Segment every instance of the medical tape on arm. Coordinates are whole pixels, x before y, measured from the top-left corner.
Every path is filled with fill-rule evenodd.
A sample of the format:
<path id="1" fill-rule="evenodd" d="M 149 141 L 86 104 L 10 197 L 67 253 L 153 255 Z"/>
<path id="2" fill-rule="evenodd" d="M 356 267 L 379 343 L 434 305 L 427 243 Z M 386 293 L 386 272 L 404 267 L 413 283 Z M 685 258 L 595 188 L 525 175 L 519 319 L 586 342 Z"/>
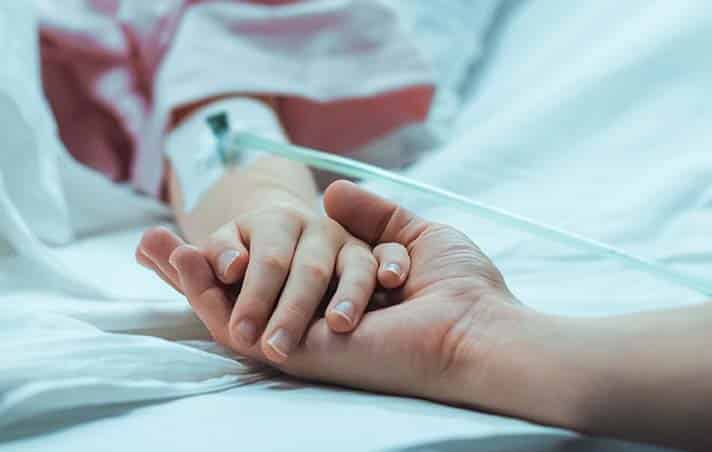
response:
<path id="1" fill-rule="evenodd" d="M 216 144 L 214 134 L 206 124 L 207 119 L 219 112 L 224 114 L 229 121 L 232 130 L 254 133 L 278 142 L 288 142 L 287 138 L 274 111 L 264 103 L 253 98 L 241 97 L 215 101 L 199 109 L 167 135 L 164 151 L 171 164 L 182 191 L 183 209 L 187 212 L 192 211 L 207 191 L 220 180 L 227 168 L 234 165 L 247 166 L 267 154 L 245 150 L 222 150 Z"/>

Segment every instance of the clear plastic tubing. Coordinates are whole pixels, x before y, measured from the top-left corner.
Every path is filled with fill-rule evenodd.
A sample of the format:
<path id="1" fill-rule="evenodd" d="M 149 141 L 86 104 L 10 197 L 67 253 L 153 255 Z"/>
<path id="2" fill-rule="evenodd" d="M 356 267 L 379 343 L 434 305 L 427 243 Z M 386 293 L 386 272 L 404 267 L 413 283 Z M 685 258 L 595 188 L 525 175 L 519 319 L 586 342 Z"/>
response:
<path id="1" fill-rule="evenodd" d="M 260 151 L 280 156 L 303 163 L 310 166 L 345 176 L 372 181 L 385 181 L 395 186 L 406 188 L 440 200 L 490 221 L 592 254 L 620 261 L 630 267 L 706 295 L 712 295 L 712 282 L 679 272 L 652 261 L 631 254 L 602 242 L 594 240 L 548 225 L 534 221 L 524 217 L 468 198 L 446 190 L 405 177 L 384 169 L 347 158 L 299 146 L 272 141 L 248 132 L 226 132 L 219 137 L 221 152 L 239 152 L 243 150 Z"/>

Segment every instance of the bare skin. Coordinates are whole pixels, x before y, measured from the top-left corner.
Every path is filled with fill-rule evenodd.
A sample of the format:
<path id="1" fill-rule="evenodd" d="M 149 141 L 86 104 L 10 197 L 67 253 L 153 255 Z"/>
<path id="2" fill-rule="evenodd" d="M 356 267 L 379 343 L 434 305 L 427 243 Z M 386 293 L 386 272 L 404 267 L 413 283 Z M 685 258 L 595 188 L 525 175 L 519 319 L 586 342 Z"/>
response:
<path id="1" fill-rule="evenodd" d="M 502 276 L 485 255 L 463 234 L 445 225 L 428 222 L 347 182 L 336 182 L 326 192 L 324 202 L 328 215 L 353 235 L 372 245 L 394 242 L 406 247 L 411 257 L 410 277 L 395 294 L 397 305 L 364 314 L 358 328 L 347 334 L 335 333 L 322 318 L 312 323 L 303 342 L 278 367 L 287 373 L 301 377 L 383 392 L 416 396 L 476 408 L 588 433 L 697 450 L 712 450 L 712 355 L 707 351 L 712 340 L 712 303 L 681 309 L 596 319 L 574 319 L 541 314 L 518 302 L 508 289 Z M 230 307 L 205 257 L 189 247 L 177 247 L 170 256 L 191 304 L 212 334 L 240 352 L 240 346 L 229 339 Z"/>
<path id="2" fill-rule="evenodd" d="M 260 349 L 257 354 L 274 362 L 282 362 L 299 343 L 333 281 L 338 279 L 338 288 L 328 305 L 326 314 L 330 327 L 337 332 L 351 331 L 357 326 L 376 287 L 396 288 L 406 280 L 410 258 L 401 244 L 384 244 L 374 249 L 350 234 L 341 226 L 318 210 L 316 187 L 310 170 L 301 164 L 274 157 L 265 157 L 248 166 L 227 168 L 220 180 L 203 196 L 196 207 L 188 213 L 183 208 L 182 188 L 168 162 L 168 195 L 183 238 L 164 228 L 156 228 L 146 232 L 136 251 L 137 260 L 155 272 L 178 291 L 184 292 L 180 278 L 167 259 L 176 248 L 186 244 L 194 244 L 210 263 L 215 277 L 231 300 L 230 338 L 245 352 Z M 190 120 L 190 112 L 206 103 L 178 111 L 179 120 Z M 270 99 L 257 99 L 270 106 L 274 104 Z"/>

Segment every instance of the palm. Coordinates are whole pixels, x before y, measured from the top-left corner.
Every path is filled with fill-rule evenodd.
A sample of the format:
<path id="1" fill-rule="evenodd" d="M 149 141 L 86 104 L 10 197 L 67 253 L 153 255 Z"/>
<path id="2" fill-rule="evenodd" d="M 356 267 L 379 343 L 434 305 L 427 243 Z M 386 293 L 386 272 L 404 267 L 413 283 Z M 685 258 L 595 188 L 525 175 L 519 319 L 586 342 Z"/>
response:
<path id="1" fill-rule="evenodd" d="M 326 195 L 325 204 L 330 215 L 350 230 L 354 235 L 372 243 L 395 241 L 407 246 L 411 257 L 411 272 L 403 288 L 391 294 L 393 306 L 368 313 L 354 332 L 349 335 L 332 334 L 322 321 L 316 322 L 310 330 L 301 354 L 284 368 L 286 372 L 305 377 L 381 391 L 430 397 L 451 402 L 455 397 L 433 387 L 457 366 L 460 340 L 470 331 L 471 320 L 482 301 L 496 301 L 512 299 L 499 272 L 482 252 L 463 234 L 449 227 L 422 221 L 401 210 L 352 186 L 343 184 Z M 362 197 L 367 207 L 353 201 L 329 204 L 334 197 Z M 374 230 L 373 224 L 388 224 L 383 230 Z M 373 368 L 374 362 L 381 364 L 376 372 Z M 388 214 L 390 219 L 378 220 Z"/>
<path id="2" fill-rule="evenodd" d="M 505 288 L 504 282 L 501 275 L 486 256 L 463 234 L 450 227 L 434 224 L 429 224 L 415 241 L 409 246 L 412 262 L 412 272 L 403 289 L 401 301 L 406 301 L 417 295 L 422 296 L 439 296 L 441 291 L 466 291 L 472 295 L 476 295 L 478 291 L 483 291 Z"/>

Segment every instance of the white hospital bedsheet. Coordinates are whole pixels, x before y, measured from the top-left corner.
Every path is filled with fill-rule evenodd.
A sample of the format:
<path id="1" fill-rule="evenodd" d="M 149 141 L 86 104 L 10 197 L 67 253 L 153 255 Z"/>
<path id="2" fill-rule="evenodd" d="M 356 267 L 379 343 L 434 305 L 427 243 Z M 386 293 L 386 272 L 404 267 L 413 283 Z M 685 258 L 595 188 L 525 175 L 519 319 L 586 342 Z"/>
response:
<path id="1" fill-rule="evenodd" d="M 409 171 L 413 176 L 538 219 L 602 240 L 712 279 L 712 94 L 712 4 L 705 1 L 656 2 L 603 0 L 596 2 L 535 1 L 516 7 L 460 121 L 458 137 L 440 153 Z M 476 435 L 533 428 L 526 424 L 423 402 L 307 386 L 281 390 L 257 385 L 123 411 L 82 411 L 62 417 L 67 424 L 35 425 L 38 435 L 15 433 L 0 439 L 0 450 L 91 449 L 101 437 L 102 449 L 122 451 L 142 447 L 196 450 L 208 444 L 217 450 L 244 446 L 244 450 L 371 450 L 438 438 Z M 110 232 L 53 252 L 54 262 L 117 301 L 76 299 L 56 291 L 65 280 L 53 281 L 46 271 L 19 258 L 0 259 L 0 304 L 25 307 L 1 316 L 5 326 L 20 330 L 22 311 L 43 317 L 46 326 L 59 314 L 58 349 L 25 347 L 11 368 L 30 370 L 10 378 L 0 377 L 4 392 L 20 380 L 65 370 L 42 368 L 41 359 L 82 362 L 64 332 L 81 335 L 86 344 L 91 334 L 116 344 L 103 350 L 109 360 L 114 356 L 147 366 L 129 369 L 122 381 L 153 379 L 175 389 L 182 376 L 206 391 L 221 386 L 223 376 L 239 373 L 239 369 L 218 355 L 187 349 L 175 342 L 132 335 L 109 335 L 98 330 L 166 335 L 171 324 L 180 326 L 172 333 L 186 340 L 202 334 L 186 306 L 133 264 L 130 252 L 140 234 L 138 229 Z M 552 312 L 581 315 L 612 313 L 699 302 L 705 297 L 588 256 L 491 225 L 382 186 L 382 190 L 432 218 L 459 226 L 495 258 L 516 294 L 525 302 Z M 92 376 L 109 370 L 89 361 L 83 371 Z M 149 363 L 155 349 L 168 359 L 163 363 Z M 17 404 L 6 413 L 21 413 L 33 406 Z M 179 371 L 170 372 L 172 355 Z M 22 345 L 17 334 L 11 339 Z"/>
<path id="2" fill-rule="evenodd" d="M 712 279 L 712 118 L 712 3 L 701 1 L 659 2 L 602 2 L 527 2 L 516 10 L 478 84 L 476 94 L 459 120 L 459 136 L 443 152 L 412 169 L 409 175 L 498 206 L 614 245 L 696 275 Z M 583 254 L 509 231 L 402 194 L 395 194 L 431 216 L 463 228 L 496 260 L 518 295 L 527 303 L 553 312 L 584 314 L 621 312 L 700 301 L 705 297 Z"/>

